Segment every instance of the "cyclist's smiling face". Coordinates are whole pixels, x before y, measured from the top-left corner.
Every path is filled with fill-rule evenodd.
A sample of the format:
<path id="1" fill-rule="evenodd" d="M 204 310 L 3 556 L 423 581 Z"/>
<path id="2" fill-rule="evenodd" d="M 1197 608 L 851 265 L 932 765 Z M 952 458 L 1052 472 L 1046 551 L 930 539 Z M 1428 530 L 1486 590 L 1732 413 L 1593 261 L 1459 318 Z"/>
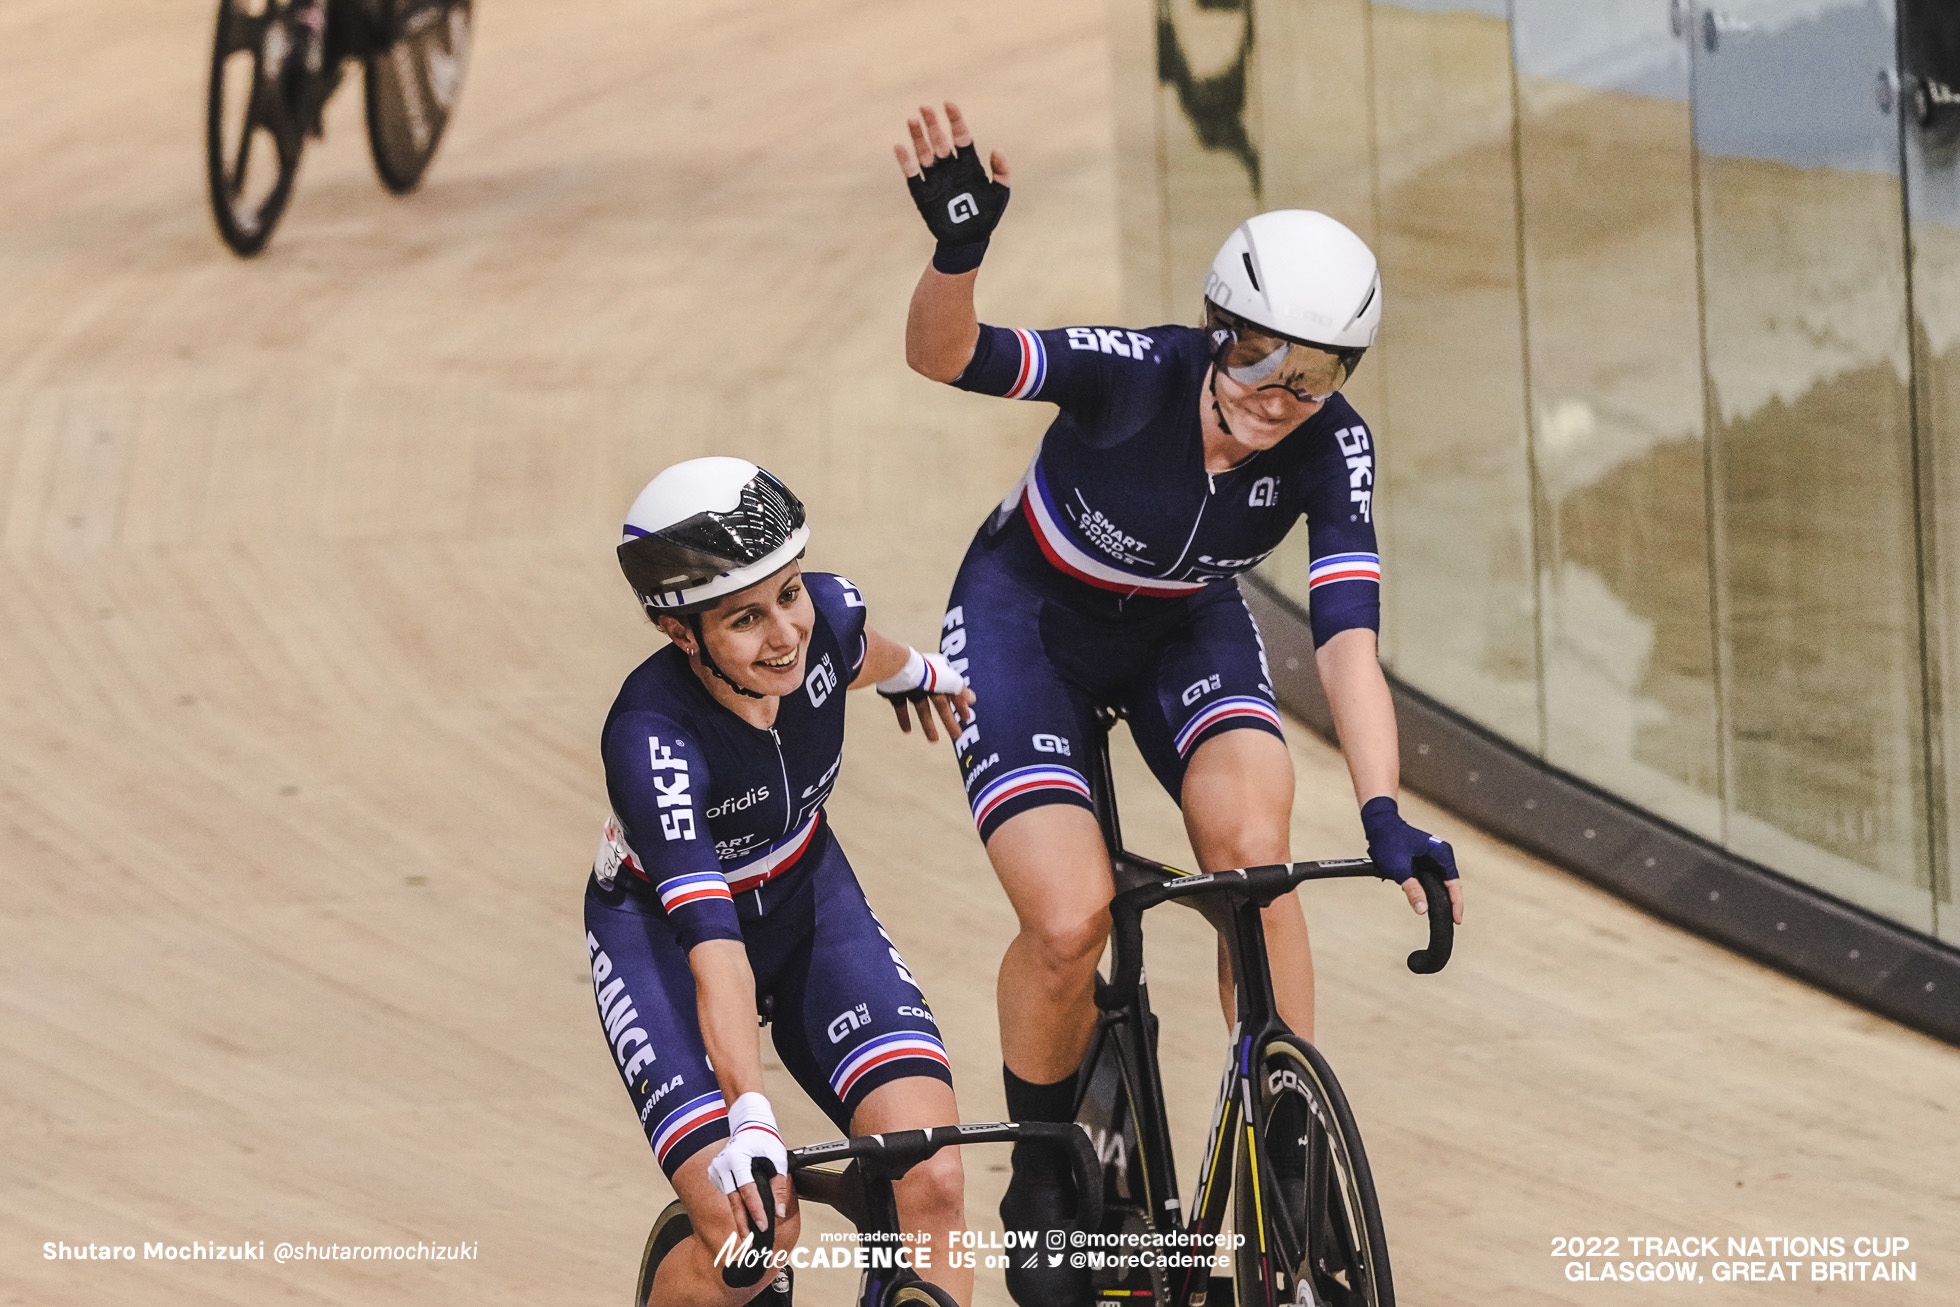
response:
<path id="1" fill-rule="evenodd" d="M 702 633 L 710 656 L 726 673 L 752 692 L 775 697 L 794 692 L 802 683 L 804 657 L 814 624 L 814 607 L 803 582 L 799 564 L 794 562 L 765 580 L 729 596 L 702 616 Z"/>
<path id="2" fill-rule="evenodd" d="M 1239 383 L 1219 369 L 1212 377 L 1213 393 L 1234 438 L 1241 444 L 1253 449 L 1268 449 L 1323 408 L 1322 402 L 1302 401 L 1287 391 L 1279 388 L 1261 389 Z"/>

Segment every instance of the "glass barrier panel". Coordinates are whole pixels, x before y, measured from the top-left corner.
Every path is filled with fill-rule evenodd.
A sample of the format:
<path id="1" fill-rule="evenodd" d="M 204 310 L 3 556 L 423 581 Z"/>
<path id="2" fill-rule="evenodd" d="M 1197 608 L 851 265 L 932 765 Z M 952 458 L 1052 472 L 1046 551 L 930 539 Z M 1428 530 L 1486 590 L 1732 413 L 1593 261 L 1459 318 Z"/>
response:
<path id="1" fill-rule="evenodd" d="M 1679 0 L 1514 0 L 1512 34 L 1518 93 L 1519 190 L 1538 528 L 1547 760 L 1708 838 L 1721 839 L 1720 764 L 1707 539 L 1705 456 L 1687 33 Z"/>
<path id="2" fill-rule="evenodd" d="M 1930 683 L 1940 710 L 1931 724 L 1938 778 L 1932 790 L 1941 818 L 1934 824 L 1938 849 L 1933 886 L 1935 932 L 1948 943 L 1960 943 L 1960 914 L 1953 895 L 1953 856 L 1960 843 L 1960 772 L 1953 752 L 1960 747 L 1960 435 L 1960 9 L 1947 0 L 1899 0 L 1902 64 L 1896 83 L 1905 144 L 1912 250 L 1912 291 L 1921 485 L 1922 536 L 1931 565 L 1922 591 L 1929 604 L 1928 652 L 1934 658 Z"/>
<path id="3" fill-rule="evenodd" d="M 1921 931 L 1932 928 L 1923 761 L 1924 727 L 1899 143 L 1885 82 L 1896 60 L 1893 10 L 1876 0 L 1735 0 L 1693 9 L 1694 109 L 1702 232 L 1709 440 L 1713 451 L 1716 600 L 1724 692 L 1727 843 L 1738 852 Z"/>
<path id="4" fill-rule="evenodd" d="M 1384 403 L 1366 416 L 1379 435 L 1378 512 L 1384 571 L 1385 654 L 1399 677 L 1534 753 L 1542 750 L 1530 481 L 1523 393 L 1509 30 L 1503 2 L 1378 3 L 1369 6 L 1379 219 L 1376 248 L 1383 267 L 1385 319 L 1379 342 L 1361 368 L 1379 371 Z"/>

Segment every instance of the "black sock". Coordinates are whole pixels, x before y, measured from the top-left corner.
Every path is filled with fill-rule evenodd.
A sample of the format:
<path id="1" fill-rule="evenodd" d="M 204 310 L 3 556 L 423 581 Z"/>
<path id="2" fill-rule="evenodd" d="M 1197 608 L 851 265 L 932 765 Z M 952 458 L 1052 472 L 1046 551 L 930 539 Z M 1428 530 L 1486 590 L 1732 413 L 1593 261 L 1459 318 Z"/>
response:
<path id="1" fill-rule="evenodd" d="M 1038 1084 L 1023 1080 L 1004 1065 L 1003 1076 L 1008 1117 L 1013 1121 L 1067 1122 L 1073 1119 L 1075 1100 L 1076 1076 L 1072 1074 L 1053 1084 Z"/>
<path id="2" fill-rule="evenodd" d="M 1053 1084 L 1038 1084 L 1023 1080 L 1003 1065 L 1003 1075 L 1009 1118 L 1021 1122 L 1067 1122 L 1073 1119 L 1077 1076 L 1073 1074 Z M 1012 1153 L 1015 1186 L 1032 1185 L 1036 1191 L 1055 1189 L 1068 1195 L 1074 1192 L 1068 1157 L 1055 1146 L 1046 1142 L 1024 1141 L 1015 1144 Z"/>

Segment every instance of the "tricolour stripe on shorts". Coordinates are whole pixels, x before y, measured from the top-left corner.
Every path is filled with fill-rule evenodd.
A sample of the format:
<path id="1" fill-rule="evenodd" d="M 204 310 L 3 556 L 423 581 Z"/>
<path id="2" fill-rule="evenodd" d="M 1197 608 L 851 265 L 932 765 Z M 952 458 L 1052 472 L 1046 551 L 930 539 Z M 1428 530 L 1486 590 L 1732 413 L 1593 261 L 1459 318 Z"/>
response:
<path id="1" fill-rule="evenodd" d="M 907 1031 L 888 1034 L 871 1040 L 852 1052 L 830 1077 L 831 1087 L 840 1099 L 846 1099 L 854 1085 L 866 1074 L 892 1062 L 907 1059 L 919 1059 L 935 1063 L 950 1070 L 950 1064 L 941 1042 L 927 1033 Z"/>
<path id="2" fill-rule="evenodd" d="M 1380 559 L 1376 553 L 1353 552 L 1325 556 L 1312 561 L 1309 574 L 1309 590 L 1340 581 L 1365 580 L 1379 584 L 1381 577 Z"/>
<path id="3" fill-rule="evenodd" d="M 1268 723 L 1276 729 L 1282 729 L 1281 719 L 1275 708 L 1264 700 L 1250 696 L 1237 696 L 1219 700 L 1207 706 L 1190 720 L 1176 736 L 1175 746 L 1180 757 L 1184 756 L 1198 735 L 1217 722 L 1236 716 L 1252 717 Z"/>
<path id="4" fill-rule="evenodd" d="M 657 1162 L 664 1165 L 665 1158 L 673 1146 L 694 1129 L 726 1117 L 726 1104 L 719 1091 L 703 1095 L 683 1103 L 668 1113 L 654 1132 L 652 1140 Z"/>
<path id="5" fill-rule="evenodd" d="M 1037 765 L 1018 769 L 1002 776 L 979 792 L 972 801 L 973 816 L 976 826 L 984 824 L 989 814 L 1002 803 L 1031 791 L 1050 788 L 1068 791 L 1089 800 L 1092 794 L 1084 777 L 1069 768 Z"/>
<path id="6" fill-rule="evenodd" d="M 1014 399 L 1031 399 L 1037 397 L 1045 378 L 1047 364 L 1044 344 L 1035 332 L 1021 328 L 1012 328 L 1019 345 L 1020 362 L 1016 378 L 1006 397 Z"/>
<path id="7" fill-rule="evenodd" d="M 670 913 L 687 904 L 716 899 L 728 901 L 731 897 L 727 880 L 719 872 L 704 872 L 675 877 L 659 883 L 658 892 L 663 908 Z"/>

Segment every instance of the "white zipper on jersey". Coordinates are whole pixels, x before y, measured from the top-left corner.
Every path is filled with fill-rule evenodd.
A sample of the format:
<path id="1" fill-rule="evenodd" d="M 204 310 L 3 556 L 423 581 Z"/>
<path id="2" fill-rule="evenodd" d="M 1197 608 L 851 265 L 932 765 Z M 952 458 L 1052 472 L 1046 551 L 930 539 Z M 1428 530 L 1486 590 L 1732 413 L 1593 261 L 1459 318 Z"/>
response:
<path id="1" fill-rule="evenodd" d="M 783 752 L 780 737 L 775 727 L 769 727 L 769 732 L 775 744 L 782 776 L 786 814 L 784 834 L 786 839 L 794 829 L 795 809 L 787 770 L 786 757 Z M 761 885 L 754 890 L 758 912 L 762 909 Z"/>
<path id="2" fill-rule="evenodd" d="M 1216 485 L 1214 475 L 1208 469 L 1205 473 L 1207 484 L 1207 495 L 1200 505 L 1189 535 L 1177 559 L 1162 575 L 1166 579 L 1172 578 L 1188 553 L 1194 541 L 1210 498 L 1215 495 Z"/>

